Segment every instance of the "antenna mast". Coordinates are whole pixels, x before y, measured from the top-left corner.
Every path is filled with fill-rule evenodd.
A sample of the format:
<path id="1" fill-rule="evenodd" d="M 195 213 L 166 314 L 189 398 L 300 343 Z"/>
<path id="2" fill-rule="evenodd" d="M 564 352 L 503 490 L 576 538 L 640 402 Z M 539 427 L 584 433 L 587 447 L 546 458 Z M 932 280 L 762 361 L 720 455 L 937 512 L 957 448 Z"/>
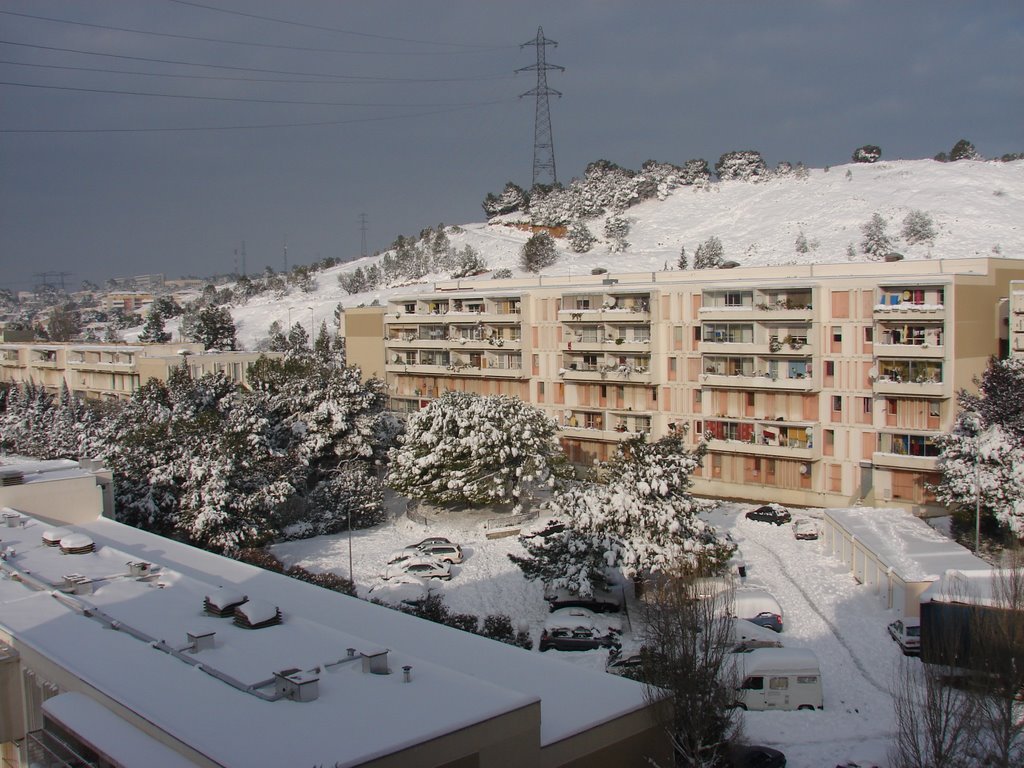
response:
<path id="1" fill-rule="evenodd" d="M 535 64 L 515 70 L 519 72 L 536 70 L 537 76 L 536 87 L 520 95 L 520 98 L 531 95 L 536 97 L 533 171 L 533 185 L 544 183 L 544 179 L 550 178 L 550 185 L 556 185 L 557 181 L 548 95 L 562 96 L 561 92 L 548 87 L 546 74 L 548 70 L 564 71 L 564 67 L 547 63 L 545 52 L 548 45 L 557 47 L 557 42 L 545 38 L 542 27 L 538 27 L 536 38 L 521 45 L 521 49 L 531 45 L 536 47 L 537 60 Z"/>

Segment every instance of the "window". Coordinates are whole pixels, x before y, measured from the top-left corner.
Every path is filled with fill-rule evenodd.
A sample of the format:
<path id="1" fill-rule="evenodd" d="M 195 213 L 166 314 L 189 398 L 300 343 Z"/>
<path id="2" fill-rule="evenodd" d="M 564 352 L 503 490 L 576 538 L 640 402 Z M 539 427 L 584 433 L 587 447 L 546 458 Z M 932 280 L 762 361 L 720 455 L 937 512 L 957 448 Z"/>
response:
<path id="1" fill-rule="evenodd" d="M 823 453 L 826 455 L 834 455 L 835 431 L 827 428 L 823 433 L 824 435 L 824 444 Z"/>
<path id="2" fill-rule="evenodd" d="M 810 684 L 817 684 L 818 680 L 818 676 L 797 676 L 796 681 L 797 685 Z"/>
<path id="3" fill-rule="evenodd" d="M 863 397 L 865 398 L 861 398 L 862 402 L 862 410 L 864 414 L 872 414 L 872 398 L 868 397 Z"/>
<path id="4" fill-rule="evenodd" d="M 898 409 L 897 400 L 893 398 L 886 398 L 886 411 L 887 415 L 892 416 L 896 416 Z"/>
<path id="5" fill-rule="evenodd" d="M 928 401 L 928 416 L 935 418 L 940 418 L 940 407 L 941 405 L 939 401 Z"/>
<path id="6" fill-rule="evenodd" d="M 771 677 L 769 686 L 771 690 L 788 690 L 789 684 L 788 686 L 789 681 L 788 677 Z"/>
<path id="7" fill-rule="evenodd" d="M 825 361 L 825 376 L 830 377 L 834 376 L 835 369 L 835 365 L 834 361 Z"/>
<path id="8" fill-rule="evenodd" d="M 545 383 L 541 381 L 537 383 L 537 392 L 538 402 L 544 402 L 545 392 Z"/>
<path id="9" fill-rule="evenodd" d="M 842 412 L 842 396 L 834 395 L 831 399 L 831 407 L 833 412 Z"/>
<path id="10" fill-rule="evenodd" d="M 864 341 L 867 345 L 873 343 L 873 327 L 869 326 L 864 328 Z"/>
<path id="11" fill-rule="evenodd" d="M 699 406 L 702 402 L 702 390 L 698 389 L 694 391 L 694 403 Z"/>
<path id="12" fill-rule="evenodd" d="M 764 686 L 764 677 L 749 677 L 744 680 L 742 687 L 745 690 L 763 690 Z"/>
<path id="13" fill-rule="evenodd" d="M 755 404 L 755 393 L 751 391 L 746 393 L 746 403 L 747 407 L 753 408 Z"/>
<path id="14" fill-rule="evenodd" d="M 657 402 L 657 387 L 655 386 L 650 388 L 650 397 L 652 402 L 655 403 Z"/>
<path id="15" fill-rule="evenodd" d="M 835 343 L 842 343 L 842 326 L 832 326 L 832 341 Z"/>

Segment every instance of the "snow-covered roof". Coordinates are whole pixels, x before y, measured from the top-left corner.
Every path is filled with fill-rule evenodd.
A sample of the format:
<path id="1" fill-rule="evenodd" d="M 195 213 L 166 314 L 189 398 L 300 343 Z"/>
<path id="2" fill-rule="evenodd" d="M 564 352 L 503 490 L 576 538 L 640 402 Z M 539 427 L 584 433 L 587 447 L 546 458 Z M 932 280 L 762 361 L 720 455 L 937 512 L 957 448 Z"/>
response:
<path id="1" fill-rule="evenodd" d="M 1007 606 L 1014 605 L 1016 601 L 1013 596 L 1019 591 L 1019 575 L 1008 569 L 994 569 L 990 567 L 973 570 L 949 569 L 935 583 L 921 594 L 921 602 L 945 602 L 995 606 Z"/>
<path id="2" fill-rule="evenodd" d="M 949 568 L 968 570 L 986 569 L 989 565 L 960 545 L 937 532 L 920 519 L 900 509 L 859 507 L 855 508 L 825 510 L 825 518 L 833 520 L 867 547 L 879 560 L 906 582 L 934 581 Z"/>
<path id="3" fill-rule="evenodd" d="M 541 713 L 540 744 L 546 746 L 647 706 L 643 686 L 416 618 L 203 551 L 101 518 L 69 529 L 89 536 L 96 545 L 93 553 L 69 555 L 42 544 L 41 533 L 52 526 L 30 518 L 25 526 L 2 529 L 3 543 L 17 552 L 0 565 L 26 574 L 24 582 L 0 578 L 0 628 L 155 725 L 220 764 L 256 766 L 358 764 L 537 703 Z M 222 586 L 281 609 L 282 623 L 251 630 L 203 612 L 204 599 Z M 263 687 L 283 670 L 316 673 L 319 697 L 313 702 L 273 701 L 243 689 L 249 686 L 270 695 L 275 689 Z M 402 674 L 368 674 L 359 663 L 347 663 L 349 647 L 362 654 L 386 648 L 392 673 L 411 665 L 411 682 L 405 684 Z M 212 649 L 192 650 L 188 638 L 215 632 Z M 90 584 L 89 594 L 64 594 L 70 576 Z M 130 575 L 129 562 L 153 563 L 149 573 L 141 578 Z"/>
<path id="4" fill-rule="evenodd" d="M 0 473 L 10 472 L 15 473 L 20 472 L 23 476 L 23 482 L 28 483 L 61 479 L 91 476 L 91 472 L 83 467 L 76 461 L 68 459 L 34 460 L 15 458 L 0 462 Z"/>

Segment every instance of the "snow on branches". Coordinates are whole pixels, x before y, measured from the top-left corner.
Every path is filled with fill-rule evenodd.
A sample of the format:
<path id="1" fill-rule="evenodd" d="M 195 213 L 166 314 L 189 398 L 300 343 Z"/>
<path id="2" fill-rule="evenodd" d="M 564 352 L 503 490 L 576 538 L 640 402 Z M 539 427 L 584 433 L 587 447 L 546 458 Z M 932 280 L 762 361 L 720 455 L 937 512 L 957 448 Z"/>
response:
<path id="1" fill-rule="evenodd" d="M 531 540 L 525 557 L 510 556 L 529 578 L 540 578 L 552 586 L 587 595 L 605 583 L 604 568 L 620 568 L 630 578 L 699 565 L 714 571 L 721 568 L 731 554 L 733 546 L 719 537 L 715 529 L 697 516 L 704 506 L 689 493 L 692 473 L 699 467 L 707 447 L 702 443 L 694 452 L 688 452 L 678 438 L 668 437 L 651 444 L 641 437 L 622 443 L 615 458 L 605 466 L 607 482 L 576 484 L 551 498 L 551 512 L 567 522 L 569 529 L 564 534 Z"/>
<path id="2" fill-rule="evenodd" d="M 406 495 L 438 504 L 483 504 L 511 502 L 518 506 L 527 484 L 551 482 L 560 471 L 564 458 L 556 438 L 557 425 L 540 410 L 508 396 L 484 396 L 449 391 L 409 418 L 402 444 L 390 452 L 389 486 Z"/>
<path id="3" fill-rule="evenodd" d="M 937 501 L 972 514 L 979 499 L 982 512 L 992 517 L 1019 539 L 1024 537 L 1024 359 L 991 360 L 980 382 L 980 396 L 961 391 L 958 396 L 960 411 L 952 432 L 936 439 L 941 452 L 938 464 L 942 479 L 934 488 Z"/>

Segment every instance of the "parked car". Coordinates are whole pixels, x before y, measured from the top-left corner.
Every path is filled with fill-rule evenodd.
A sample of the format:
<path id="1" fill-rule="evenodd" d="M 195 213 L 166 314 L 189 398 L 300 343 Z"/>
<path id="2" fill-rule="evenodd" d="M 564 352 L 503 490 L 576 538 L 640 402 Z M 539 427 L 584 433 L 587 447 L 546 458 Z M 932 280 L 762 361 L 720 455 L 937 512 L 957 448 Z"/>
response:
<path id="1" fill-rule="evenodd" d="M 763 589 L 751 588 L 737 588 L 734 595 L 734 618 L 744 619 L 760 626 L 779 632 L 783 631 L 783 616 L 781 607 L 772 595 Z"/>
<path id="2" fill-rule="evenodd" d="M 370 587 L 368 594 L 370 599 L 375 600 L 391 605 L 407 605 L 414 606 L 422 604 L 430 594 L 430 588 L 423 578 L 406 574 L 400 574 L 387 581 L 382 581 Z"/>
<path id="3" fill-rule="evenodd" d="M 424 555 L 435 559 L 453 564 L 458 564 L 463 562 L 463 553 L 460 545 L 448 543 L 436 543 L 421 547 L 419 551 Z"/>
<path id="4" fill-rule="evenodd" d="M 417 543 L 406 546 L 405 549 L 410 550 L 420 550 L 428 546 L 443 544 L 453 544 L 447 538 L 441 537 L 428 537 Z"/>
<path id="5" fill-rule="evenodd" d="M 730 768 L 786 768 L 786 759 L 784 754 L 778 750 L 769 747 L 734 744 L 728 747 L 728 758 Z"/>
<path id="6" fill-rule="evenodd" d="M 430 579 L 440 579 L 447 580 L 451 578 L 451 567 L 449 563 L 421 556 L 413 558 L 387 566 L 383 575 L 384 579 L 388 580 L 401 575 L 410 575 Z"/>
<path id="7" fill-rule="evenodd" d="M 820 526 L 817 520 L 806 518 L 799 518 L 794 521 L 792 525 L 794 536 L 797 540 L 817 540 L 820 535 Z"/>
<path id="8" fill-rule="evenodd" d="M 616 634 L 584 623 L 573 627 L 555 627 L 551 629 L 545 628 L 541 632 L 540 650 L 548 650 L 552 648 L 556 650 L 591 650 L 595 648 L 613 648 L 622 647 Z"/>
<path id="9" fill-rule="evenodd" d="M 643 662 L 643 655 L 639 652 L 623 656 L 620 648 L 613 648 L 609 652 L 609 657 L 606 666 L 606 670 L 615 673 L 620 673 L 626 670 L 636 668 L 642 666 Z"/>
<path id="10" fill-rule="evenodd" d="M 622 591 L 611 591 L 595 590 L 591 597 L 583 597 L 563 589 L 546 591 L 545 599 L 549 604 L 549 610 L 554 611 L 562 608 L 575 607 L 586 608 L 597 613 L 619 612 L 622 607 Z"/>
<path id="11" fill-rule="evenodd" d="M 567 527 L 565 523 L 556 518 L 552 518 L 548 520 L 525 529 L 519 534 L 519 538 L 526 540 L 539 537 L 545 538 L 558 533 L 564 532 Z"/>
<path id="12" fill-rule="evenodd" d="M 890 623 L 887 628 L 890 637 L 899 644 L 904 655 L 920 655 L 921 643 L 920 621 L 916 619 L 900 619 Z"/>
<path id="13" fill-rule="evenodd" d="M 771 503 L 747 512 L 745 516 L 747 519 L 779 525 L 783 525 L 790 522 L 792 517 L 789 511 L 781 505 L 776 503 Z"/>
<path id="14" fill-rule="evenodd" d="M 405 548 L 405 549 L 395 551 L 390 554 L 386 560 L 386 564 L 390 565 L 402 562 L 420 556 L 420 551 L 416 549 Z"/>
<path id="15" fill-rule="evenodd" d="M 545 628 L 570 627 L 586 624 L 618 634 L 622 633 L 622 623 L 617 615 L 606 613 L 602 614 L 583 607 L 568 607 L 555 610 L 549 614 L 544 623 Z"/>

